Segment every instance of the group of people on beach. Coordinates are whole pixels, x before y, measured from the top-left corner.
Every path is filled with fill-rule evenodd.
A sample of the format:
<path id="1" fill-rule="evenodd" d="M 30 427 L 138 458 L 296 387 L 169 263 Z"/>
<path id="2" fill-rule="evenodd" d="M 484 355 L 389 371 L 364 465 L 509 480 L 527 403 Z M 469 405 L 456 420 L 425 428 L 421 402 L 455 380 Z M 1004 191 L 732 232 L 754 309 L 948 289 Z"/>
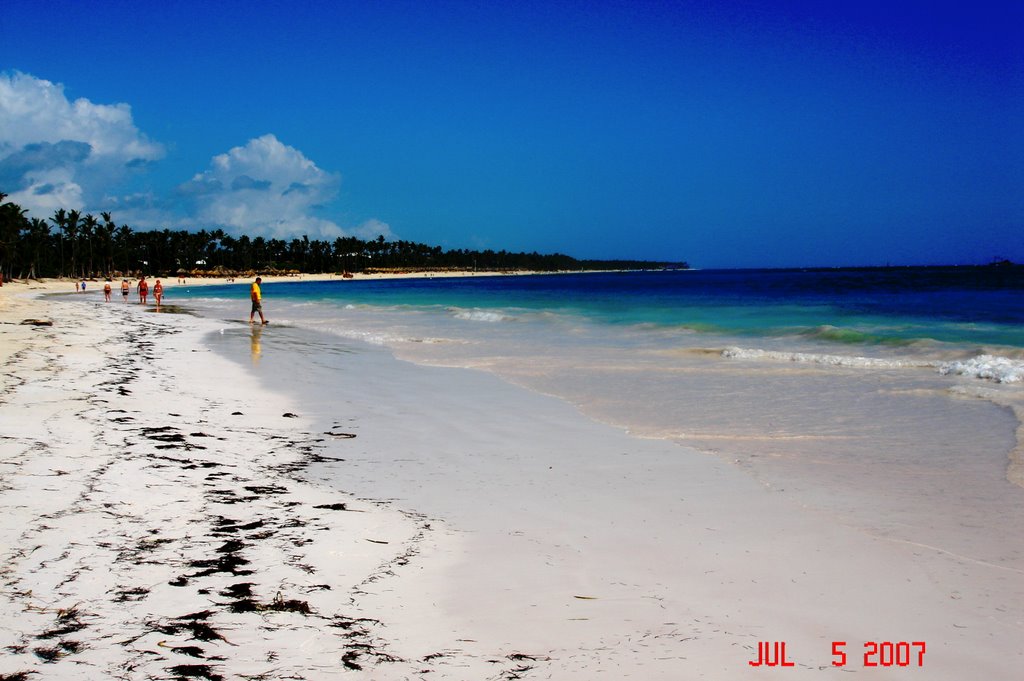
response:
<path id="1" fill-rule="evenodd" d="M 144 275 L 137 281 L 136 290 L 139 297 L 139 303 L 144 305 L 148 303 L 149 290 L 149 285 Z M 159 279 L 157 279 L 152 290 L 155 299 L 156 307 L 160 307 L 164 293 L 164 287 Z M 120 286 L 123 300 L 127 304 L 131 288 L 128 279 L 123 279 Z M 106 302 L 110 302 L 112 298 L 112 284 L 109 278 L 105 283 L 103 288 L 104 298 Z M 86 289 L 86 280 L 83 279 L 79 285 L 76 285 L 76 289 L 84 293 Z"/>
<path id="2" fill-rule="evenodd" d="M 261 289 L 262 277 L 257 277 L 251 286 L 250 295 L 252 305 L 250 313 L 250 323 L 254 322 L 255 315 L 258 314 L 263 325 L 268 323 L 262 311 L 262 293 Z M 139 299 L 139 304 L 148 304 L 148 300 L 150 288 L 145 276 L 141 276 L 137 282 L 136 289 Z M 164 287 L 158 278 L 152 288 L 157 309 L 161 305 L 164 293 Z M 123 300 L 127 304 L 130 293 L 129 279 L 123 279 L 121 283 L 121 291 Z M 109 278 L 105 283 L 103 289 L 105 302 L 110 302 L 112 294 L 112 285 Z M 86 292 L 87 281 L 83 278 L 80 283 L 75 284 L 76 292 Z M 179 282 L 183 281 L 179 276 Z"/>

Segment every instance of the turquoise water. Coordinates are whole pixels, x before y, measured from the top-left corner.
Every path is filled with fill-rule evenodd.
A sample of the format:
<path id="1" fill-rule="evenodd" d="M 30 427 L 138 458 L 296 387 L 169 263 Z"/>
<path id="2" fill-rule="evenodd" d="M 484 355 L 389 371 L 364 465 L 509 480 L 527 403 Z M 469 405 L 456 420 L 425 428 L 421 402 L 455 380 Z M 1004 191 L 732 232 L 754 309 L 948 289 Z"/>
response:
<path id="1" fill-rule="evenodd" d="M 860 270 L 768 270 L 609 273 L 309 282 L 266 284 L 263 293 L 272 304 L 320 303 L 324 309 L 363 305 L 392 312 L 445 315 L 454 313 L 484 321 L 541 321 L 544 316 L 570 322 L 615 326 L 648 326 L 656 332 L 676 331 L 733 336 L 746 340 L 792 338 L 839 345 L 909 345 L 924 341 L 957 345 L 1024 349 L 1024 268 L 971 267 L 967 268 L 895 268 Z M 244 284 L 196 290 L 195 295 L 228 299 L 247 296 Z"/>
<path id="2" fill-rule="evenodd" d="M 484 369 L 525 387 L 569 400 L 592 416 L 648 436 L 676 439 L 715 451 L 740 451 L 744 439 L 773 433 L 772 448 L 793 451 L 818 438 L 863 439 L 863 432 L 874 432 L 895 453 L 942 435 L 948 443 L 953 436 L 930 421 L 931 407 L 898 423 L 901 409 L 935 394 L 947 400 L 958 390 L 998 389 L 1014 400 L 1024 389 L 1024 267 L 972 267 L 968 268 L 918 268 L 648 272 L 287 282 L 264 284 L 264 308 L 272 324 L 317 329 L 338 339 L 387 346 L 399 357 L 416 363 Z M 248 318 L 248 284 L 196 287 L 189 302 L 213 316 L 229 319 Z M 989 425 L 961 423 L 956 431 L 978 445 Z M 874 424 L 880 414 L 893 415 L 881 435 Z"/>

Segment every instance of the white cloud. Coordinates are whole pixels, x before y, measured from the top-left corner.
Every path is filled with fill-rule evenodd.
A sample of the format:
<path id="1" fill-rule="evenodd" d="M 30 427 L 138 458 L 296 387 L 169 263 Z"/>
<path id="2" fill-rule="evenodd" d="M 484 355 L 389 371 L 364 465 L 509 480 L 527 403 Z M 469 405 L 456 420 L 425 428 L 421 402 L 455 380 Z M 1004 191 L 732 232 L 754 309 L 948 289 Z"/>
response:
<path id="1" fill-rule="evenodd" d="M 391 240 L 395 237 L 388 224 L 376 219 L 371 219 L 348 231 L 353 235 L 364 240 L 373 240 L 380 236 L 384 236 L 386 240 Z"/>
<path id="2" fill-rule="evenodd" d="M 390 228 L 383 222 L 372 220 L 352 230 L 344 230 L 332 221 L 315 216 L 317 209 L 335 198 L 340 184 L 340 176 L 321 169 L 298 150 L 281 142 L 272 134 L 267 134 L 212 158 L 209 168 L 178 188 L 180 193 L 194 202 L 196 221 L 219 226 L 233 233 L 285 239 L 304 234 L 316 239 L 331 239 L 351 233 L 362 233 L 364 225 L 369 229 L 377 229 L 372 236 L 383 233 L 387 237 L 391 236 Z"/>
<path id="3" fill-rule="evenodd" d="M 57 208 L 84 208 L 98 201 L 132 169 L 161 158 L 164 152 L 161 145 L 148 139 L 134 125 L 128 104 L 101 105 L 82 98 L 72 101 L 66 99 L 63 86 L 19 72 L 0 74 L 0 188 L 10 195 L 11 200 L 39 215 L 49 215 Z"/>
<path id="4" fill-rule="evenodd" d="M 134 124 L 129 104 L 100 105 L 83 98 L 68 101 L 62 85 L 18 72 L 0 74 L 0 190 L 37 217 L 49 217 L 59 208 L 113 212 L 117 221 L 140 229 L 159 228 L 186 229 L 221 227 L 232 233 L 288 239 L 305 234 L 317 240 L 352 234 L 365 238 L 394 238 L 388 225 L 374 218 L 348 230 L 319 215 L 338 194 L 340 175 L 323 170 L 297 149 L 282 143 L 270 133 L 212 158 L 208 169 L 197 174 L 170 196 L 150 191 L 127 190 L 125 181 L 131 172 L 143 169 L 165 155 L 162 145 L 147 138 Z"/>

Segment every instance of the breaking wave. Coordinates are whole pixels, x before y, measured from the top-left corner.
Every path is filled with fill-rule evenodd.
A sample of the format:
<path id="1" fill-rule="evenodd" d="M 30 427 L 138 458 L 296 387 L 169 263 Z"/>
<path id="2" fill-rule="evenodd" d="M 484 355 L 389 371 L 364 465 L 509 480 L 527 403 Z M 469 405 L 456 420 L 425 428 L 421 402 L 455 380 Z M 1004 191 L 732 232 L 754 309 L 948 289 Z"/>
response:
<path id="1" fill-rule="evenodd" d="M 960 375 L 1002 383 L 1013 383 L 1024 382 L 1024 360 L 984 354 L 967 360 L 946 361 L 915 359 L 893 359 L 811 353 L 764 350 L 731 347 L 723 350 L 721 355 L 727 359 L 781 361 L 848 367 L 886 369 L 913 368 L 933 368 L 943 375 Z"/>
<path id="2" fill-rule="evenodd" d="M 1001 383 L 1016 383 L 1024 381 L 1024 361 L 989 355 L 983 355 L 964 361 L 956 361 L 944 363 L 939 369 L 939 373 L 945 375 L 952 374 L 961 375 L 990 380 Z"/>
<path id="3" fill-rule="evenodd" d="M 891 359 L 812 353 L 777 351 L 732 347 L 722 351 L 722 357 L 737 359 L 786 361 L 827 365 L 885 369 L 915 367 L 939 367 L 941 362 L 926 360 Z"/>

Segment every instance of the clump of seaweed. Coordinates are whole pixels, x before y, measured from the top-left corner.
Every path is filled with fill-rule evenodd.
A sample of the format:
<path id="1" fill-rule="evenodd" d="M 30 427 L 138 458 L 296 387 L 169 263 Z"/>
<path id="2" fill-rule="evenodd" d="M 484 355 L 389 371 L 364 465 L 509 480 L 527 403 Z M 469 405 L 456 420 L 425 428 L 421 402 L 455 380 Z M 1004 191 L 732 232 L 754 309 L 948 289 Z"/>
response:
<path id="1" fill-rule="evenodd" d="M 65 641 L 61 640 L 56 646 L 35 648 L 33 651 L 41 660 L 47 663 L 53 662 L 68 655 L 80 652 L 85 648 L 82 643 L 75 641 Z"/>
<path id="2" fill-rule="evenodd" d="M 167 671 L 174 675 L 175 681 L 184 681 L 188 679 L 194 679 L 198 678 L 210 681 L 223 681 L 224 677 L 214 671 L 210 665 L 194 664 L 178 665 L 168 668 Z"/>
<path id="3" fill-rule="evenodd" d="M 315 509 L 332 510 L 341 511 L 345 511 L 349 510 L 345 503 L 335 503 L 333 504 L 323 504 L 314 506 Z"/>
<path id="4" fill-rule="evenodd" d="M 0 681 L 29 681 L 29 674 L 35 674 L 35 671 L 22 671 L 9 674 L 4 674 L 0 673 Z"/>
<path id="5" fill-rule="evenodd" d="M 356 662 L 360 655 L 357 651 L 349 650 L 342 657 L 342 662 L 346 668 L 354 670 L 362 670 L 362 666 Z"/>
<path id="6" fill-rule="evenodd" d="M 253 583 L 245 582 L 231 585 L 219 593 L 223 596 L 238 599 L 247 598 L 252 596 L 252 589 Z"/>
<path id="7" fill-rule="evenodd" d="M 88 626 L 80 620 L 80 613 L 76 606 L 69 609 L 58 611 L 56 619 L 56 626 L 36 636 L 37 639 L 47 640 L 62 637 L 68 634 L 77 632 Z"/>
<path id="8" fill-rule="evenodd" d="M 228 573 L 234 576 L 243 576 L 253 574 L 253 570 L 241 568 L 251 562 L 234 553 L 228 553 L 216 558 L 210 559 L 195 560 L 188 564 L 192 567 L 201 569 L 199 572 L 194 573 L 189 577 L 200 577 L 212 575 L 218 573 Z"/>
<path id="9" fill-rule="evenodd" d="M 256 485 L 251 486 L 245 486 L 244 489 L 254 494 L 267 495 L 286 494 L 290 491 L 283 486 L 275 485 L 266 485 L 262 486 Z"/>
<path id="10" fill-rule="evenodd" d="M 150 590 L 145 587 L 135 587 L 126 589 L 118 590 L 113 602 L 120 603 L 132 601 L 138 601 L 144 599 L 149 594 Z"/>
<path id="11" fill-rule="evenodd" d="M 260 528 L 265 524 L 263 520 L 257 520 L 247 523 L 241 523 L 237 521 L 220 516 L 215 520 L 213 534 L 228 534 L 238 532 L 242 532 Z"/>
<path id="12" fill-rule="evenodd" d="M 228 642 L 226 638 L 204 621 L 212 615 L 213 611 L 208 610 L 182 616 L 169 623 L 150 625 L 154 630 L 169 636 L 176 636 L 188 633 L 192 639 L 203 641 L 212 641 L 219 640 Z"/>
<path id="13" fill-rule="evenodd" d="M 252 597 L 250 583 L 235 585 L 227 590 L 236 593 L 245 594 L 229 605 L 229 609 L 234 613 L 249 612 L 294 612 L 309 616 L 312 611 L 307 601 L 295 599 L 285 599 L 280 592 L 275 597 L 270 603 L 262 603 Z M 227 594 L 223 591 L 222 596 Z"/>

